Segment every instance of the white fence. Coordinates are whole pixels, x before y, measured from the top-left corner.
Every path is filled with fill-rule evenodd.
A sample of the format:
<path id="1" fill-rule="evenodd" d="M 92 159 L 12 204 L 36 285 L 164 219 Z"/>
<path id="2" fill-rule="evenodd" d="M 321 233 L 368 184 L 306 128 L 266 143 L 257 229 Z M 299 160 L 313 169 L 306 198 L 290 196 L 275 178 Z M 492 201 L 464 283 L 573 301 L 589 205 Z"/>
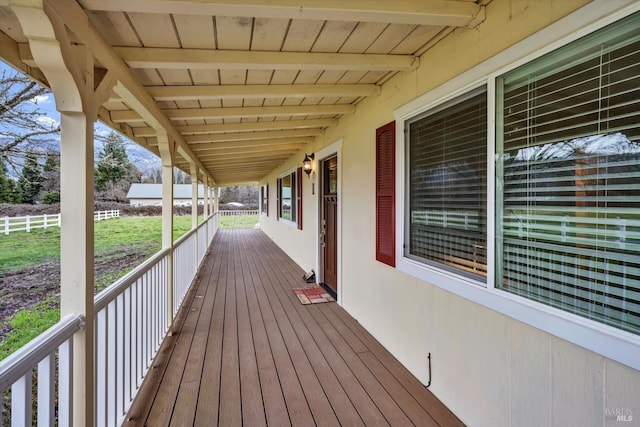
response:
<path id="1" fill-rule="evenodd" d="M 98 221 L 120 217 L 120 211 L 118 210 L 109 210 L 105 211 L 100 211 L 94 212 L 94 221 Z"/>
<path id="2" fill-rule="evenodd" d="M 0 233 L 7 235 L 12 232 L 23 231 L 29 232 L 35 229 L 46 229 L 50 227 L 55 227 L 59 228 L 61 224 L 61 213 L 56 214 L 49 214 L 29 216 L 9 217 L 4 217 L 0 222 Z M 120 217 L 120 210 L 94 211 L 94 220 L 99 221 L 107 219 L 116 218 Z"/>
<path id="3" fill-rule="evenodd" d="M 220 219 L 220 226 L 225 228 L 248 227 L 252 227 L 258 224 L 258 220 L 257 217 L 260 211 L 256 210 L 220 210 L 217 214 L 221 217 L 225 217 Z M 248 223 L 245 219 L 245 217 L 249 217 L 254 215 L 256 219 L 255 223 Z"/>
<path id="4" fill-rule="evenodd" d="M 104 290 L 95 297 L 95 417 L 97 426 L 117 426 L 123 424 L 127 413 L 168 331 L 168 266 L 173 255 L 173 306 L 170 311 L 175 316 L 196 276 L 198 267 L 217 230 L 217 215 L 213 214 L 196 229 L 189 232 L 175 242 L 173 250 L 164 249 Z M 0 363 L 0 396 L 8 392 L 11 407 L 8 421 L 3 419 L 0 411 L 0 426 L 7 424 L 18 426 L 31 425 L 36 418 L 39 425 L 71 425 L 73 363 L 72 336 L 84 326 L 82 315 L 67 316 L 44 333 Z M 32 376 L 39 379 L 36 391 L 32 386 Z M 31 414 L 35 398 L 37 414 Z M 54 415 L 57 400 L 58 416 Z M 56 351 L 58 355 L 57 367 L 55 360 Z"/>

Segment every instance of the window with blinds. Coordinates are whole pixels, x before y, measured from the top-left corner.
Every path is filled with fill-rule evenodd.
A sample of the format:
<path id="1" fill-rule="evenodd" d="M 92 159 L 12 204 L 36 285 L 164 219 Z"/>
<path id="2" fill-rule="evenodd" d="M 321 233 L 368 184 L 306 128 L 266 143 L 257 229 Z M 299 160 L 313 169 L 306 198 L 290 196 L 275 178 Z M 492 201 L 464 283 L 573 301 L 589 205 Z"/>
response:
<path id="1" fill-rule="evenodd" d="M 496 287 L 636 334 L 640 333 L 640 31 L 640 15 L 636 14 L 503 75 L 496 82 L 496 142 L 498 157 L 496 168 Z"/>
<path id="2" fill-rule="evenodd" d="M 486 251 L 487 113 L 487 98 L 486 89 L 482 88 L 426 114 L 405 122 L 408 139 L 407 168 L 408 208 L 405 235 L 405 256 L 481 280 L 486 282 Z"/>
<path id="3" fill-rule="evenodd" d="M 297 192 L 296 187 L 297 181 L 296 176 L 296 172 L 293 172 L 279 179 L 280 184 L 279 187 L 279 214 L 282 219 L 294 222 L 296 222 L 297 206 Z"/>

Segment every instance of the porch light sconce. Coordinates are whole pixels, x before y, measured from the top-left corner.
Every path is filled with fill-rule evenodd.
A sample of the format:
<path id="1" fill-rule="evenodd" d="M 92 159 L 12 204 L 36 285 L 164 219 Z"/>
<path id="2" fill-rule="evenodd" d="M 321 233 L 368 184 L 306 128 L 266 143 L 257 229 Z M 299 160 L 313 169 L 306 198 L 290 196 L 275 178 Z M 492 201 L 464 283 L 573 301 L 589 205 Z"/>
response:
<path id="1" fill-rule="evenodd" d="M 315 157 L 314 153 L 313 153 L 309 155 L 305 153 L 305 157 L 303 161 L 303 169 L 306 174 L 310 177 L 310 175 L 312 172 L 312 163 Z"/>

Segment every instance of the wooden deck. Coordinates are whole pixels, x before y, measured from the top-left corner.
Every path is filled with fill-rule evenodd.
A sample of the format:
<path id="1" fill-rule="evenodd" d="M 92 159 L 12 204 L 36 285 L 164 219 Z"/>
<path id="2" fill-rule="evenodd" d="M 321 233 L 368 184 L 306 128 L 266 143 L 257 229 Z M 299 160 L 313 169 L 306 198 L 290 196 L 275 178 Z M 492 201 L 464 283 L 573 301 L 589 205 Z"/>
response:
<path id="1" fill-rule="evenodd" d="M 260 230 L 219 230 L 200 272 L 198 282 L 187 298 L 176 325 L 176 333 L 165 340 L 160 353 L 131 410 L 126 425 L 175 426 L 264 426 L 324 426 L 393 425 L 442 426 L 463 425 L 460 421 L 404 368 L 370 335 L 336 303 L 301 305 L 290 288 L 304 285 L 301 269 Z"/>

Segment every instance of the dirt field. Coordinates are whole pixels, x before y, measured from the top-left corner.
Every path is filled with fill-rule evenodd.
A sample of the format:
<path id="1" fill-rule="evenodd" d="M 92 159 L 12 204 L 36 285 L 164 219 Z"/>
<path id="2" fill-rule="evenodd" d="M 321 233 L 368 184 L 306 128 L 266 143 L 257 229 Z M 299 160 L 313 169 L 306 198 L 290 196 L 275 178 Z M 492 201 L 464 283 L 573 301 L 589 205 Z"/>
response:
<path id="1" fill-rule="evenodd" d="M 52 305 L 59 305 L 58 298 L 51 298 L 59 295 L 60 287 L 60 267 L 59 263 L 48 262 L 26 269 L 14 272 L 9 272 L 0 276 L 0 288 L 3 294 L 0 304 L 0 342 L 10 330 L 10 325 L 6 321 L 18 311 L 36 306 L 42 302 L 50 300 Z M 104 255 L 95 263 L 95 277 L 97 282 L 107 275 L 111 274 L 115 271 L 127 271 L 142 263 L 148 256 L 145 252 L 135 248 L 123 248 Z"/>

